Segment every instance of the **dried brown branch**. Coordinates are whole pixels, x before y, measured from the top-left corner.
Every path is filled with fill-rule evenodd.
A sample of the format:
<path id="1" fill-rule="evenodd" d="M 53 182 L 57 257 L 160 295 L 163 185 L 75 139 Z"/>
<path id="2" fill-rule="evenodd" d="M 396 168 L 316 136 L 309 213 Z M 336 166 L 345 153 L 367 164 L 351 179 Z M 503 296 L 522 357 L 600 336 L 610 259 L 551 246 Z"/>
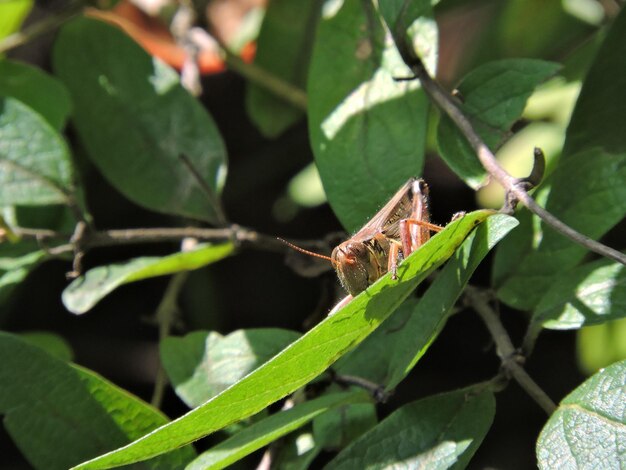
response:
<path id="1" fill-rule="evenodd" d="M 449 116 L 473 148 L 482 165 L 492 177 L 502 185 L 505 190 L 511 197 L 525 205 L 528 209 L 539 217 L 547 224 L 560 233 L 588 249 L 601 255 L 626 265 L 626 255 L 616 250 L 586 236 L 575 230 L 541 207 L 535 201 L 527 192 L 527 182 L 512 176 L 499 164 L 494 155 L 474 129 L 470 121 L 459 108 L 453 96 L 431 77 L 421 60 L 406 39 L 401 27 L 393 33 L 394 40 L 402 58 L 405 63 L 420 81 L 423 89 L 434 103 Z"/>
<path id="2" fill-rule="evenodd" d="M 189 273 L 185 271 L 176 274 L 171 278 L 157 310 L 155 315 L 159 328 L 159 344 L 170 335 L 171 328 L 174 323 L 179 312 L 177 300 L 182 289 L 188 277 Z M 159 409 L 162 402 L 165 389 L 167 382 L 167 377 L 162 365 L 159 365 L 152 397 L 151 404 Z"/>
<path id="3" fill-rule="evenodd" d="M 280 253 L 286 253 L 290 251 L 289 247 L 275 237 L 233 224 L 223 228 L 177 227 L 167 228 L 146 228 L 94 231 L 89 229 L 80 232 L 80 236 L 47 230 L 19 228 L 14 229 L 14 233 L 20 237 L 35 239 L 44 244 L 56 241 L 65 241 L 70 240 L 70 242 L 50 249 L 50 253 L 58 256 L 75 251 L 79 249 L 84 252 L 94 248 L 110 246 L 151 243 L 174 242 L 180 242 L 189 237 L 201 241 L 221 242 L 230 241 L 241 247 Z M 317 246 L 320 242 L 312 240 L 288 240 L 300 246 Z"/>
<path id="4" fill-rule="evenodd" d="M 495 342 L 497 355 L 501 360 L 501 367 L 505 375 L 514 379 L 543 410 L 550 416 L 555 410 L 557 406 L 523 368 L 524 357 L 514 346 L 498 315 L 489 304 L 489 298 L 487 293 L 468 285 L 465 292 L 465 300 L 481 317 Z"/>

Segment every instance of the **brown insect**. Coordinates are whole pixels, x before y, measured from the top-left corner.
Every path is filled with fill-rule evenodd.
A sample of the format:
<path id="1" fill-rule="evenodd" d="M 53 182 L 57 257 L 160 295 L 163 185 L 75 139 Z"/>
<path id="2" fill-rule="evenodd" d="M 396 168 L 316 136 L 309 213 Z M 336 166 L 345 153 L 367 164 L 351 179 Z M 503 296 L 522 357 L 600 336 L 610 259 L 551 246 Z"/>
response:
<path id="1" fill-rule="evenodd" d="M 289 246 L 304 253 L 331 261 L 343 286 L 350 295 L 332 310 L 344 305 L 353 297 L 357 295 L 389 271 L 396 277 L 398 261 L 405 258 L 422 245 L 429 239 L 431 231 L 441 231 L 442 227 L 430 223 L 430 216 L 428 208 L 428 186 L 422 179 L 410 178 L 384 207 L 362 228 L 354 236 L 337 246 L 329 257 L 305 250 L 283 240 Z"/>

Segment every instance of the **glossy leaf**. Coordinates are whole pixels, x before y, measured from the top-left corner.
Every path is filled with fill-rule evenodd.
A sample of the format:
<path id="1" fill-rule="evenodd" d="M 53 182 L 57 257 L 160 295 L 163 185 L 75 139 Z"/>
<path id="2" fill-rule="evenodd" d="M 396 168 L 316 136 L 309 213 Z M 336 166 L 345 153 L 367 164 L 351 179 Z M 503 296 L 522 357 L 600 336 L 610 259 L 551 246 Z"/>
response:
<path id="1" fill-rule="evenodd" d="M 322 2 L 306 0 L 276 0 L 269 3 L 256 44 L 257 46 L 254 63 L 266 71 L 301 89 L 305 88 L 312 46 Z M 276 137 L 297 121 L 303 118 L 303 110 L 296 108 L 260 86 L 249 81 L 247 88 L 246 99 L 247 112 L 257 128 L 267 137 Z"/>
<path id="2" fill-rule="evenodd" d="M 362 402 L 370 399 L 366 393 L 362 392 L 352 392 L 336 393 L 305 402 L 285 411 L 282 411 L 255 423 L 234 436 L 213 447 L 199 456 L 187 466 L 185 470 L 218 469 L 224 468 L 256 450 L 291 432 L 309 422 L 317 416 L 321 415 L 338 406 L 349 403 Z"/>
<path id="3" fill-rule="evenodd" d="M 178 396 L 191 408 L 198 406 L 226 389 L 275 355 L 301 335 L 295 332 L 273 328 L 260 329 L 238 330 L 224 336 L 216 332 L 195 331 L 183 337 L 169 337 L 160 343 L 161 358 L 163 366 Z"/>
<path id="4" fill-rule="evenodd" d="M 62 131 L 71 109 L 71 100 L 68 91 L 61 82 L 37 68 L 20 62 L 9 60 L 0 60 L 0 95 L 10 96 L 19 100 L 44 117 L 52 127 L 58 131 Z"/>
<path id="5" fill-rule="evenodd" d="M 43 350 L 7 333 L 0 332 L 0 351 L 3 361 L 0 371 L 0 411 L 4 416 L 4 427 L 34 468 L 49 470 L 64 470 L 81 461 L 120 445 L 167 422 L 166 418 L 158 411 L 97 375 L 84 369 L 77 368 L 47 354 Z M 178 468 L 193 457 L 194 453 L 191 448 L 184 448 L 145 463 L 144 468 Z"/>
<path id="6" fill-rule="evenodd" d="M 313 420 L 313 433 L 315 444 L 321 447 L 332 451 L 343 448 L 372 428 L 378 423 L 376 407 L 373 403 L 359 403 L 357 404 L 347 404 L 336 408 L 327 412 L 317 417 Z"/>
<path id="7" fill-rule="evenodd" d="M 553 329 L 572 329 L 606 322 L 626 316 L 626 269 L 623 265 L 603 259 L 592 263 L 588 263 L 561 275 L 552 284 L 550 290 L 546 293 L 537 306 L 533 318 L 533 322 L 540 323 L 546 328 Z"/>
<path id="8" fill-rule="evenodd" d="M 626 467 L 625 445 L 626 441 L 626 361 L 621 361 L 600 371 L 582 384 L 565 398 L 550 418 L 541 433 L 537 443 L 537 457 L 540 469 L 566 468 L 613 469 Z"/>
<path id="9" fill-rule="evenodd" d="M 163 257 L 148 257 L 136 258 L 127 262 L 97 267 L 90 270 L 84 275 L 77 278 L 65 289 L 62 295 L 63 302 L 67 309 L 73 313 L 78 314 L 84 313 L 90 309 L 104 297 L 121 285 L 146 279 L 199 268 L 220 260 L 231 254 L 234 248 L 231 243 L 216 245 L 200 245 L 193 250 L 177 253 Z"/>
<path id="10" fill-rule="evenodd" d="M 428 102 L 417 81 L 397 82 L 394 77 L 409 77 L 410 73 L 400 57 L 371 2 L 343 2 L 340 9 L 326 7 L 319 26 L 308 78 L 309 127 L 315 159 L 330 204 L 343 225 L 350 231 L 358 230 L 411 176 L 420 175 L 422 171 L 428 106 Z M 435 22 L 425 17 L 413 21 L 415 43 L 419 44 L 429 66 L 434 69 L 437 47 L 437 32 Z M 336 7 L 340 2 L 331 4 Z"/>
<path id="11" fill-rule="evenodd" d="M 394 467 L 405 468 L 427 468 L 431 469 L 464 468 L 474 454 L 490 427 L 495 413 L 495 398 L 491 392 L 468 388 L 423 399 L 401 407 L 384 420 L 377 426 L 345 449 L 326 466 L 324 470 L 365 468 L 374 470 Z"/>
<path id="12" fill-rule="evenodd" d="M 528 98 L 538 85 L 557 72 L 560 67 L 558 64 L 534 59 L 506 59 L 489 63 L 472 70 L 457 87 L 463 103 L 459 106 L 472 123 L 474 128 L 493 152 L 506 140 L 514 122 L 520 118 Z M 447 116 L 442 116 L 438 129 L 437 141 L 441 155 L 453 171 L 475 189 L 485 184 L 486 172 L 470 145 Z"/>
<path id="13" fill-rule="evenodd" d="M 71 190 L 72 180 L 72 171 L 69 153 L 66 145 L 60 136 L 40 115 L 18 100 L 8 97 L 0 98 L 0 206 L 23 205 L 40 205 L 66 203 Z"/>
<path id="14" fill-rule="evenodd" d="M 249 375 L 206 403 L 158 430 L 145 436 L 131 444 L 76 467 L 83 469 L 105 468 L 140 461 L 193 441 L 233 423 L 257 413 L 272 403 L 288 395 L 318 376 L 340 357 L 352 349 L 380 325 L 401 303 L 425 277 L 450 257 L 474 227 L 491 215 L 492 211 L 476 211 L 451 224 L 401 263 L 398 269 L 398 280 L 392 280 L 388 274 L 382 278 L 333 315 L 329 317 Z"/>
<path id="15" fill-rule="evenodd" d="M 517 220 L 508 216 L 500 214 L 491 217 L 475 231 L 471 233 L 419 300 L 409 299 L 376 331 L 371 335 L 356 349 L 339 360 L 335 368 L 338 373 L 362 377 L 381 385 L 388 391 L 394 389 L 411 370 L 430 346 L 445 324 L 458 298 L 477 267 L 490 250 L 517 225 Z"/>
<path id="16" fill-rule="evenodd" d="M 226 153 L 222 140 L 212 119 L 205 110 L 181 85 L 175 71 L 150 56 L 119 29 L 95 20 L 81 18 L 72 21 L 64 26 L 55 44 L 53 62 L 56 73 L 70 90 L 75 106 L 73 122 L 91 160 L 113 186 L 132 201 L 155 211 L 190 217 L 211 222 L 220 221 L 221 215 L 218 196 L 224 182 L 226 169 Z"/>
<path id="17" fill-rule="evenodd" d="M 299 432 L 290 434 L 281 440 L 281 446 L 274 455 L 273 463 L 277 470 L 307 470 L 311 468 L 311 464 L 323 449 L 315 443 L 312 433 L 305 429 Z"/>
<path id="18" fill-rule="evenodd" d="M 598 239 L 626 215 L 626 139 L 621 129 L 626 128 L 626 115 L 621 104 L 626 98 L 626 11 L 622 10 L 615 20 L 587 75 L 568 128 L 563 154 L 550 178 L 545 183 L 550 189 L 545 208 L 575 229 L 594 239 Z M 530 241 L 526 246 L 532 247 L 508 278 L 501 282 L 498 295 L 504 302 L 519 309 L 533 310 L 553 283 L 561 274 L 577 265 L 587 251 L 544 225 L 534 232 Z"/>

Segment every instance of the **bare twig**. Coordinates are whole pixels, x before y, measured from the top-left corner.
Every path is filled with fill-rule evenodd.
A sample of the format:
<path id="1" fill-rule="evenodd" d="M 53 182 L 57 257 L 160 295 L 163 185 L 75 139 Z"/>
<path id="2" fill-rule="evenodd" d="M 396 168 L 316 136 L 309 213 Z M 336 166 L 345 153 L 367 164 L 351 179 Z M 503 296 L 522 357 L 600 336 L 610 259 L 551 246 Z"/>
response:
<path id="1" fill-rule="evenodd" d="M 46 18 L 22 30 L 8 36 L 0 41 L 0 54 L 4 53 L 14 48 L 22 45 L 46 33 L 53 31 L 71 18 L 79 14 L 82 9 L 82 2 L 74 2 L 71 6 L 55 15 Z"/>
<path id="2" fill-rule="evenodd" d="M 231 241 L 243 247 L 280 253 L 286 253 L 291 250 L 288 246 L 281 242 L 274 236 L 264 234 L 235 224 L 222 228 L 176 227 L 172 228 L 150 228 L 128 229 L 96 231 L 87 230 L 82 232 L 80 238 L 80 246 L 83 251 L 99 247 L 135 244 L 171 242 L 179 242 L 187 238 L 192 238 L 202 241 L 220 242 Z M 43 243 L 55 240 L 67 240 L 73 235 L 42 229 L 33 229 L 17 228 L 13 230 L 19 237 L 35 239 Z M 73 252 L 76 248 L 75 243 L 68 243 L 48 249 L 50 253 L 58 256 L 66 253 Z M 309 240 L 289 240 L 301 246 L 312 246 L 320 243 Z"/>
<path id="3" fill-rule="evenodd" d="M 473 307 L 483 320 L 493 339 L 496 345 L 496 351 L 501 360 L 501 366 L 506 375 L 512 377 L 549 416 L 555 411 L 556 405 L 523 368 L 522 364 L 525 358 L 520 353 L 514 346 L 509 336 L 496 313 L 489 304 L 487 295 L 483 292 L 471 286 L 467 286 L 465 293 L 466 302 Z"/>
<path id="4" fill-rule="evenodd" d="M 306 111 L 307 107 L 307 97 L 305 91 L 283 79 L 252 63 L 247 63 L 237 55 L 230 50 L 226 44 L 217 37 L 210 36 L 207 32 L 198 28 L 194 28 L 190 37 L 194 40 L 200 49 L 205 49 L 217 45 L 220 49 L 226 63 L 230 68 L 248 80 L 266 89 L 276 96 L 300 110 Z"/>
<path id="5" fill-rule="evenodd" d="M 155 316 L 159 327 L 159 343 L 169 336 L 173 324 L 179 311 L 177 299 L 189 275 L 189 271 L 183 271 L 172 276 L 156 312 Z M 167 384 L 167 379 L 162 364 L 159 364 L 159 368 L 155 379 L 155 383 L 151 403 L 154 407 L 159 408 L 162 402 L 164 391 Z"/>
<path id="6" fill-rule="evenodd" d="M 236 72 L 244 77 L 248 80 L 264 88 L 293 106 L 303 111 L 307 111 L 307 96 L 305 91 L 280 78 L 255 64 L 246 62 L 223 45 L 220 44 L 224 55 L 226 64 Z"/>
<path id="7" fill-rule="evenodd" d="M 482 165 L 492 177 L 496 179 L 505 189 L 509 193 L 555 230 L 579 244 L 592 251 L 626 265 L 626 255 L 616 250 L 594 240 L 578 232 L 561 221 L 536 203 L 528 193 L 525 184 L 505 171 L 499 164 L 494 155 L 473 128 L 470 121 L 459 108 L 454 98 L 437 82 L 430 76 L 423 63 L 406 39 L 402 31 L 401 22 L 397 22 L 399 27 L 393 34 L 396 45 L 403 60 L 420 81 L 423 88 L 433 102 L 450 117 L 473 148 Z"/>
<path id="8" fill-rule="evenodd" d="M 389 397 L 390 393 L 385 391 L 384 385 L 378 384 L 361 377 L 349 375 L 337 374 L 331 369 L 332 379 L 336 383 L 347 386 L 357 386 L 362 388 L 369 392 L 377 402 L 382 403 L 386 402 Z"/>

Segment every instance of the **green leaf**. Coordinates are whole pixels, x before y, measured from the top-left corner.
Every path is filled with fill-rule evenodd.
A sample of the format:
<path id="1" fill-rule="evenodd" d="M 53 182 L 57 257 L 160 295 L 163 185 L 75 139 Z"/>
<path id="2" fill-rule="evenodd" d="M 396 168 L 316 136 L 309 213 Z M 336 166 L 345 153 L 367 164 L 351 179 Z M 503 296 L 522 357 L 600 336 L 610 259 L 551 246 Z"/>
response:
<path id="1" fill-rule="evenodd" d="M 0 305 L 4 304 L 12 291 L 36 266 L 46 258 L 46 252 L 39 249 L 36 243 L 29 241 L 21 241 L 17 243 L 4 243 L 0 244 Z"/>
<path id="2" fill-rule="evenodd" d="M 0 3 L 0 39 L 1 39 L 19 30 L 24 20 L 33 8 L 34 0 L 5 0 Z"/>
<path id="3" fill-rule="evenodd" d="M 540 469 L 569 468 L 613 469 L 626 467 L 626 415 L 624 411 L 626 400 L 626 361 L 621 361 L 597 373 L 563 399 L 544 427 L 537 442 L 537 456 Z"/>
<path id="4" fill-rule="evenodd" d="M 378 423 L 376 407 L 373 403 L 359 403 L 357 404 L 347 404 L 329 411 L 315 418 L 313 422 L 313 432 L 315 444 L 329 450 L 335 450 L 343 448 L 359 437 Z"/>
<path id="5" fill-rule="evenodd" d="M 502 214 L 498 214 L 491 217 L 475 231 L 471 233 L 442 270 L 420 300 L 409 299 L 376 331 L 371 335 L 356 349 L 339 360 L 334 369 L 341 374 L 359 376 L 384 386 L 387 391 L 394 389 L 411 370 L 430 346 L 445 324 L 456 302 L 476 268 L 491 249 L 517 225 L 516 219 Z"/>
<path id="6" fill-rule="evenodd" d="M 72 168 L 67 146 L 60 136 L 42 117 L 27 106 L 14 98 L 0 96 L 0 206 L 23 205 L 41 205 L 67 202 L 72 183 Z"/>
<path id="7" fill-rule="evenodd" d="M 21 333 L 20 336 L 26 342 L 42 349 L 48 354 L 61 360 L 66 361 L 71 361 L 74 355 L 71 347 L 67 341 L 62 337 L 58 335 L 44 331 L 28 331 L 30 332 Z"/>
<path id="8" fill-rule="evenodd" d="M 238 330 L 224 337 L 216 332 L 197 331 L 182 337 L 169 337 L 160 343 L 161 361 L 170 381 L 179 397 L 191 408 L 198 406 L 226 389 L 275 355 L 301 335 L 295 332 L 273 328 L 260 329 Z"/>
<path id="9" fill-rule="evenodd" d="M 585 374 L 590 375 L 607 366 L 615 362 L 626 359 L 626 317 L 618 320 L 612 321 L 589 327 L 580 328 L 577 332 L 577 355 L 579 367 Z"/>
<path id="10" fill-rule="evenodd" d="M 24 455 L 35 468 L 48 470 L 65 469 L 83 460 L 120 445 L 167 422 L 166 418 L 155 409 L 88 370 L 73 367 L 62 361 L 47 354 L 43 350 L 7 333 L 0 332 L 0 354 L 3 362 L 0 371 L 0 411 L 4 416 L 4 426 Z M 142 468 L 178 468 L 193 457 L 193 449 L 185 448 L 148 462 Z"/>
<path id="11" fill-rule="evenodd" d="M 404 406 L 394 412 L 377 426 L 348 447 L 326 466 L 324 470 L 365 468 L 370 469 L 396 468 L 427 468 L 431 469 L 464 468 L 474 454 L 490 427 L 495 413 L 495 398 L 491 392 L 482 391 L 478 387 L 459 390 L 423 399 Z"/>
<path id="12" fill-rule="evenodd" d="M 157 60 L 152 58 L 118 28 L 93 20 L 81 18 L 70 22 L 62 30 L 55 45 L 53 59 L 55 71 L 70 91 L 76 107 L 73 122 L 93 162 L 111 184 L 132 201 L 155 211 L 190 217 L 211 222 L 218 222 L 222 218 L 218 196 L 226 174 L 226 153 L 222 140 L 212 119 L 201 105 L 181 86 L 176 72 Z"/>
<path id="13" fill-rule="evenodd" d="M 328 317 L 269 361 L 216 397 L 171 423 L 127 446 L 75 467 L 95 469 L 136 462 L 181 446 L 259 412 L 272 403 L 288 395 L 318 376 L 340 357 L 352 349 L 380 325 L 426 276 L 449 258 L 474 227 L 489 217 L 492 211 L 477 211 L 449 224 L 445 230 L 436 235 L 398 266 L 398 280 L 392 280 L 390 275 L 386 275 L 334 314 Z"/>
<path id="14" fill-rule="evenodd" d="M 483 65 L 471 71 L 458 86 L 462 101 L 460 108 L 471 121 L 474 128 L 491 150 L 495 151 L 506 139 L 514 122 L 520 118 L 527 100 L 538 85 L 556 73 L 560 67 L 560 64 L 533 59 L 506 59 Z M 470 145 L 453 123 L 447 116 L 442 116 L 437 133 L 438 146 L 442 157 L 454 172 L 467 182 L 475 190 L 485 183 L 486 173 Z"/>
<path id="15" fill-rule="evenodd" d="M 61 82 L 37 68 L 20 62 L 8 60 L 0 60 L 0 95 L 14 97 L 30 107 L 46 119 L 53 128 L 58 131 L 62 131 L 71 109 L 71 99 L 67 90 Z"/>
<path id="16" fill-rule="evenodd" d="M 575 229 L 594 239 L 598 239 L 626 215 L 626 138 L 621 129 L 626 128 L 626 115 L 621 104 L 626 98 L 626 11 L 622 10 L 615 20 L 586 77 L 568 129 L 563 154 L 551 176 L 545 183 L 550 189 L 545 208 Z M 524 310 L 533 310 L 558 277 L 578 264 L 585 254 L 586 250 L 542 224 L 541 229 L 536 230 L 532 238 L 532 249 L 524 254 L 522 261 L 501 285 L 498 291 L 499 298 L 513 307 Z"/>
<path id="17" fill-rule="evenodd" d="M 186 467 L 186 470 L 215 469 L 221 469 L 231 464 L 309 422 L 316 417 L 324 414 L 335 407 L 349 403 L 356 403 L 369 400 L 368 395 L 362 392 L 352 392 L 336 393 L 305 402 L 285 411 L 281 411 L 254 424 L 232 437 L 203 453 Z"/>
<path id="18" fill-rule="evenodd" d="M 121 285 L 146 279 L 199 268 L 218 261 L 231 254 L 234 248 L 231 242 L 217 245 L 199 244 L 195 249 L 162 257 L 146 257 L 136 258 L 127 262 L 97 267 L 90 270 L 84 275 L 77 278 L 65 289 L 62 295 L 63 302 L 67 309 L 73 313 L 78 314 L 84 313 L 90 309 L 104 297 Z"/>
<path id="19" fill-rule="evenodd" d="M 398 82 L 393 78 L 410 76 L 410 72 L 401 59 L 371 2 L 352 2 L 343 2 L 340 10 L 326 8 L 319 26 L 308 78 L 309 126 L 315 159 L 329 202 L 342 224 L 351 232 L 360 228 L 409 177 L 421 174 L 423 164 L 428 102 L 417 81 Z M 434 69 L 437 47 L 435 22 L 428 18 L 418 18 L 413 24 L 415 41 L 426 54 L 426 62 Z"/>
<path id="20" fill-rule="evenodd" d="M 281 440 L 281 446 L 273 456 L 273 465 L 276 470 L 308 470 L 312 462 L 320 453 L 322 449 L 314 440 L 312 433 L 305 429 L 300 432 L 290 434 Z"/>
<path id="21" fill-rule="evenodd" d="M 550 179 L 551 187 L 546 209 L 574 228 L 592 238 L 598 238 L 622 218 L 626 212 L 626 147 L 623 155 L 613 155 L 605 153 L 599 149 L 583 152 L 567 159 L 563 158 Z M 533 236 L 534 241 L 539 240 L 539 244 L 530 251 L 524 254 L 522 261 L 502 284 L 498 291 L 499 298 L 513 307 L 524 310 L 535 310 L 542 298 L 561 274 L 571 269 L 584 257 L 586 250 L 549 228 L 545 230 L 543 225 Z"/>
<path id="22" fill-rule="evenodd" d="M 585 264 L 561 275 L 555 280 L 537 306 L 534 313 L 532 322 L 542 324 L 544 328 L 553 329 L 573 329 L 605 322 L 626 316 L 626 268 L 621 264 L 605 259 Z"/>
<path id="23" fill-rule="evenodd" d="M 257 41 L 257 47 L 254 63 L 276 77 L 282 79 L 295 86 L 304 89 L 306 80 L 315 31 L 320 14 L 321 2 L 305 0 L 276 0 L 269 3 Z M 252 82 L 248 82 L 246 97 L 246 109 L 251 119 L 264 136 L 272 138 L 279 135 L 294 123 L 303 117 L 303 111 L 287 103 L 262 87 Z"/>

